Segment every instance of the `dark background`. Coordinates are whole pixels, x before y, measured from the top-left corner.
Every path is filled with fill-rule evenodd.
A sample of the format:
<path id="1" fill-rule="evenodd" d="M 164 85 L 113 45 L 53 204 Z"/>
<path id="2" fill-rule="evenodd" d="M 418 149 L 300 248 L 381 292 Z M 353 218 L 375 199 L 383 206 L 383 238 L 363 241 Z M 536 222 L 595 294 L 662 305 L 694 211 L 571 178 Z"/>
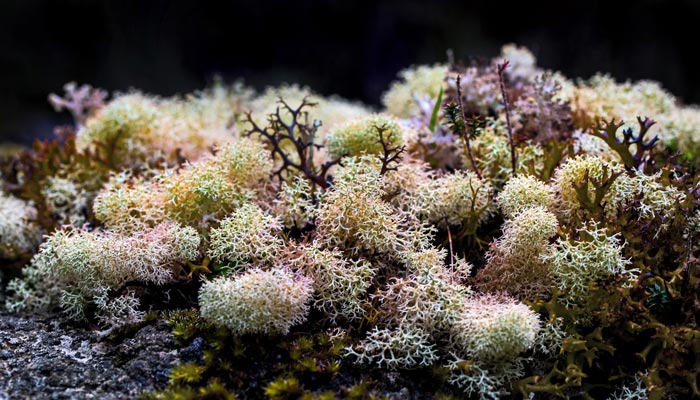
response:
<path id="1" fill-rule="evenodd" d="M 62 93 L 62 84 L 72 80 L 115 91 L 134 87 L 165 96 L 203 88 L 216 73 L 230 81 L 240 77 L 257 88 L 286 81 L 307 84 L 322 94 L 336 94 L 378 106 L 380 97 L 399 70 L 413 64 L 446 61 L 446 50 L 452 48 L 457 59 L 497 55 L 502 44 L 513 42 L 530 47 L 543 68 L 562 70 L 566 75 L 588 77 L 598 71 L 609 72 L 618 79 L 656 79 L 687 103 L 700 103 L 699 66 L 694 62 L 700 49 L 700 0 L 642 0 L 630 2 L 560 1 L 434 1 L 403 0 L 372 2 L 346 0 L 324 1 L 297 0 L 275 1 L 155 1 L 0 0 L 0 139 L 29 143 L 33 137 L 49 137 L 54 125 L 69 122 L 69 115 L 55 114 L 45 98 L 49 92 Z"/>

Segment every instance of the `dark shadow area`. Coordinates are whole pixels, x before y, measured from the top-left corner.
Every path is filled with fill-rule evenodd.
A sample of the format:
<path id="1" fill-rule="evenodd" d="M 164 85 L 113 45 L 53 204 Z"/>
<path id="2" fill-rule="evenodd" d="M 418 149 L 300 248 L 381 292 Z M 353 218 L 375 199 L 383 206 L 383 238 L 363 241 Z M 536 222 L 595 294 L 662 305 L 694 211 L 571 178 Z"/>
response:
<path id="1" fill-rule="evenodd" d="M 29 143 L 33 137 L 50 137 L 54 125 L 68 121 L 69 116 L 55 114 L 45 98 L 51 92 L 60 92 L 65 81 L 88 83 L 113 91 L 125 91 L 131 87 L 163 95 L 188 92 L 205 86 L 216 73 L 229 81 L 239 78 L 258 88 L 287 81 L 305 84 L 323 94 L 336 94 L 378 106 L 381 95 L 399 70 L 413 64 L 446 61 L 446 49 L 452 49 L 459 60 L 472 56 L 495 56 L 502 44 L 512 42 L 530 47 L 543 67 L 562 71 L 569 76 L 588 77 L 599 71 L 608 72 L 620 80 L 654 79 L 687 103 L 700 103 L 700 81 L 695 66 L 696 45 L 687 43 L 698 35 L 692 30 L 700 17 L 700 2 L 694 0 L 614 2 L 580 1 L 576 2 L 418 1 L 315 1 L 307 0 L 262 2 L 258 0 L 227 1 L 150 1 L 6 0 L 0 3 L 0 139 Z"/>

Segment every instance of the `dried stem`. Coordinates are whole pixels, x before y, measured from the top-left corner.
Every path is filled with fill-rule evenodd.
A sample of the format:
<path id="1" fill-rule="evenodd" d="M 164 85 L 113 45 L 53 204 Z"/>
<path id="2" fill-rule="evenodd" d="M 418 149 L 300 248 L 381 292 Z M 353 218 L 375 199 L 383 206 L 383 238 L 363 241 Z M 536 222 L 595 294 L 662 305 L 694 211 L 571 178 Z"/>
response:
<path id="1" fill-rule="evenodd" d="M 280 106 L 268 118 L 268 126 L 264 127 L 258 126 L 252 117 L 250 112 L 246 113 L 246 121 L 253 127 L 246 132 L 246 136 L 256 133 L 265 138 L 271 147 L 272 154 L 281 157 L 282 165 L 273 173 L 283 181 L 282 175 L 290 169 L 294 169 L 300 172 L 315 185 L 325 189 L 330 186 L 327 176 L 329 169 L 335 165 L 340 164 L 342 157 L 325 162 L 317 170 L 312 161 L 313 147 L 318 148 L 323 147 L 314 143 L 315 133 L 322 124 L 318 121 L 313 121 L 310 125 L 307 118 L 302 122 L 301 118 L 305 116 L 308 117 L 304 108 L 317 105 L 304 98 L 298 108 L 293 108 L 281 98 L 277 101 L 283 110 L 291 115 L 291 122 L 287 123 L 283 121 Z M 281 143 L 287 140 L 293 144 L 296 155 L 296 159 L 285 150 Z"/>
<path id="2" fill-rule="evenodd" d="M 379 139 L 378 143 L 382 144 L 383 152 L 381 159 L 382 165 L 380 175 L 384 175 L 387 171 L 393 171 L 397 170 L 397 166 L 389 166 L 393 163 L 398 164 L 406 147 L 405 145 L 393 147 L 390 146 L 391 138 L 393 134 L 387 126 L 375 126 L 379 134 Z M 385 138 L 383 133 L 389 131 L 389 135 Z"/>
<path id="3" fill-rule="evenodd" d="M 509 102 L 505 86 L 504 72 L 509 65 L 509 61 L 505 61 L 502 63 L 497 65 L 497 69 L 498 73 L 501 92 L 503 99 L 505 110 L 508 134 L 509 143 L 511 155 L 512 173 L 515 177 L 516 173 L 516 159 L 515 144 L 514 146 L 512 127 L 510 116 L 510 109 Z"/>
<path id="4" fill-rule="evenodd" d="M 447 226 L 448 239 L 449 245 L 450 263 L 450 267 L 453 271 L 454 269 L 454 262 L 453 243 L 452 238 L 451 231 L 449 227 L 449 224 L 447 224 L 447 221 L 445 221 Z"/>
<path id="5" fill-rule="evenodd" d="M 471 149 L 470 142 L 470 134 L 465 130 L 461 134 L 464 140 L 466 153 L 475 172 L 480 179 L 482 179 L 482 175 L 477 165 Z M 467 120 L 465 111 L 462 100 L 461 83 L 461 77 L 459 74 L 456 79 L 457 93 L 457 100 L 462 120 L 466 123 Z"/>

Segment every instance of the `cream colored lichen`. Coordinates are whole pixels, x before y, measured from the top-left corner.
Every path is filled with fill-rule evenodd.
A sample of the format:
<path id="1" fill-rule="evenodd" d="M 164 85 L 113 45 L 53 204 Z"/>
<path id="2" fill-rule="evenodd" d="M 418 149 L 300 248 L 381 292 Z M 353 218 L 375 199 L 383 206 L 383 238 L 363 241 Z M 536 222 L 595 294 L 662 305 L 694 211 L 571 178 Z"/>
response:
<path id="1" fill-rule="evenodd" d="M 408 118 L 420 115 L 424 110 L 425 107 L 421 107 L 423 103 L 427 103 L 429 108 L 433 106 L 438 97 L 440 90 L 444 88 L 447 70 L 447 66 L 437 64 L 432 66 L 422 65 L 405 69 L 399 72 L 399 79 L 393 82 L 387 92 L 383 95 L 382 100 L 387 112 L 401 118 Z M 432 108 L 426 111 L 432 112 Z"/>
<path id="2" fill-rule="evenodd" d="M 527 175 L 519 175 L 508 180 L 506 184 L 496 198 L 498 205 L 506 218 L 511 218 L 528 208 L 535 207 L 544 207 L 550 209 L 554 207 L 555 195 L 553 189 L 541 181 L 534 177 Z"/>
<path id="3" fill-rule="evenodd" d="M 274 268 L 270 270 L 250 269 L 240 276 L 229 278 L 222 277 L 205 283 L 200 290 L 199 296 L 200 312 L 203 318 L 228 328 L 235 334 L 287 334 L 291 327 L 306 320 L 313 292 L 312 280 L 301 275 L 296 275 L 284 268 Z"/>
<path id="4" fill-rule="evenodd" d="M 272 260 L 278 255 L 285 243 L 279 236 L 282 226 L 279 220 L 266 213 L 255 204 L 244 204 L 229 216 L 220 221 L 220 225 L 210 231 L 210 241 L 207 253 L 212 260 L 228 264 L 227 270 L 237 271 L 251 264 L 260 265 Z"/>
<path id="5" fill-rule="evenodd" d="M 487 262 L 485 267 L 477 275 L 477 287 L 484 291 L 491 292 L 506 292 L 520 299 L 528 299 L 546 296 L 551 290 L 552 286 L 550 280 L 550 263 L 543 258 L 554 250 L 548 241 L 557 234 L 558 221 L 555 215 L 542 206 L 526 208 L 504 223 L 502 236 L 492 243 L 486 255 Z"/>
<path id="6" fill-rule="evenodd" d="M 36 222 L 37 212 L 31 203 L 25 201 L 13 196 L 0 191 L 0 257 L 7 258 L 13 258 L 24 253 L 30 252 L 36 249 L 40 242 L 42 233 L 40 228 Z"/>

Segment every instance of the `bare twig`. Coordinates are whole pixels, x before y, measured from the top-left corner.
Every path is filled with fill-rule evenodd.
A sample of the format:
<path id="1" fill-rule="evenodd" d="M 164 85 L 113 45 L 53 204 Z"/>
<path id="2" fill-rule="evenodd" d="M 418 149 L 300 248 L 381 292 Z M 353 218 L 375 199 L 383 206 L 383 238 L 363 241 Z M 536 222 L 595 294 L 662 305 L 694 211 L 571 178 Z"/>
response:
<path id="1" fill-rule="evenodd" d="M 482 175 L 479 169 L 472 152 L 470 142 L 472 137 L 475 136 L 475 128 L 474 124 L 468 124 L 466 115 L 462 100 L 461 83 L 461 77 L 459 74 L 456 79 L 457 93 L 457 106 L 459 110 L 459 115 L 457 116 L 450 110 L 450 106 L 448 106 L 447 111 L 449 117 L 451 114 L 453 130 L 462 137 L 465 144 L 465 148 L 466 154 L 469 159 L 472 166 L 479 179 L 482 179 Z"/>
<path id="2" fill-rule="evenodd" d="M 393 134 L 387 126 L 375 126 L 379 134 L 379 138 L 378 143 L 382 144 L 383 152 L 381 159 L 382 165 L 380 175 L 384 175 L 387 171 L 393 171 L 397 170 L 397 166 L 389 166 L 393 163 L 398 164 L 406 147 L 405 145 L 395 147 L 391 147 L 390 143 Z M 389 130 L 389 135 L 385 138 L 383 134 Z"/>
<path id="3" fill-rule="evenodd" d="M 505 86 L 504 72 L 509 65 L 509 61 L 505 61 L 497 65 L 497 69 L 499 78 L 501 92 L 503 99 L 505 110 L 508 134 L 509 143 L 511 155 L 512 170 L 512 174 L 516 176 L 516 159 L 515 144 L 514 146 L 512 127 L 510 116 L 510 109 L 509 102 Z"/>
<path id="4" fill-rule="evenodd" d="M 268 116 L 268 125 L 263 128 L 254 121 L 250 112 L 245 113 L 246 121 L 253 127 L 245 133 L 246 137 L 256 133 L 265 139 L 271 147 L 272 154 L 280 157 L 282 164 L 273 174 L 283 180 L 283 174 L 291 169 L 299 171 L 314 184 L 326 190 L 330 185 L 327 175 L 330 168 L 341 162 L 342 157 L 325 162 L 318 169 L 312 164 L 313 148 L 319 149 L 323 147 L 314 143 L 315 133 L 321 125 L 320 121 L 315 120 L 308 124 L 308 113 L 303 109 L 317 105 L 305 97 L 299 106 L 294 108 L 280 98 L 278 102 L 281 106 L 273 113 Z M 288 140 L 295 146 L 296 158 L 292 156 L 283 147 L 281 143 Z M 285 123 L 282 117 L 282 111 L 289 113 L 292 121 Z"/>

